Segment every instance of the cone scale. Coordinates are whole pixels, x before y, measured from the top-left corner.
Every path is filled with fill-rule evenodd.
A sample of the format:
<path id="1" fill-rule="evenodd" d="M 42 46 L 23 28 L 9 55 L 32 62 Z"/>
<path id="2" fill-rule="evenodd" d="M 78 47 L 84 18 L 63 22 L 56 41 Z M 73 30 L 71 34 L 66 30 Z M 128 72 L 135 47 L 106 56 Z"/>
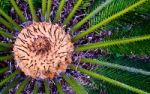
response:
<path id="1" fill-rule="evenodd" d="M 57 24 L 54 25 L 46 22 L 34 22 L 34 23 L 28 26 L 23 29 L 22 30 L 18 36 L 15 42 L 13 50 L 16 63 L 16 66 L 20 68 L 24 73 L 24 74 L 36 79 L 44 79 L 48 78 L 52 79 L 56 76 L 60 74 L 61 72 L 65 72 L 67 68 L 68 64 L 70 64 L 72 61 L 72 54 L 74 47 L 72 41 L 71 43 L 71 39 L 70 35 L 65 32 L 62 27 Z"/>

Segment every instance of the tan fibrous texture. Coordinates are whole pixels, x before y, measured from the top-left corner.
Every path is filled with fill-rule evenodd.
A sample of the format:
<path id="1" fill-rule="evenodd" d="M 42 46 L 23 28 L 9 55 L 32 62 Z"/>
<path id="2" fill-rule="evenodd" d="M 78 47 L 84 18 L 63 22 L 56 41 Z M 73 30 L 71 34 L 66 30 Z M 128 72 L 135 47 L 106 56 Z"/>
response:
<path id="1" fill-rule="evenodd" d="M 18 36 L 15 42 L 13 50 L 16 63 L 16 64 L 25 74 L 26 75 L 30 76 L 33 78 L 40 79 L 44 79 L 48 78 L 53 79 L 54 77 L 54 76 L 58 75 L 62 72 L 66 72 L 65 71 L 69 63 L 70 64 L 72 61 L 72 56 L 73 48 L 74 50 L 73 44 L 71 41 L 70 35 L 65 32 L 64 31 L 62 27 L 56 24 L 54 25 L 49 23 L 43 22 L 34 22 L 34 23 L 27 27 L 22 30 Z"/>

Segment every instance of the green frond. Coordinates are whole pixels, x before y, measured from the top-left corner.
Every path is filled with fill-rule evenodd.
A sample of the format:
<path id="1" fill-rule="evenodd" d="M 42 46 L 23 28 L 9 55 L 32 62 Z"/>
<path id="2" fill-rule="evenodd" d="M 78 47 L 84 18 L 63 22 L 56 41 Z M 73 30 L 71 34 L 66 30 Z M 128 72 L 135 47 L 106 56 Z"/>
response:
<path id="1" fill-rule="evenodd" d="M 1 68 L 0 70 L 0 74 L 1 74 L 9 70 L 9 67 L 5 67 L 7 68 Z"/>
<path id="2" fill-rule="evenodd" d="M 27 85 L 29 83 L 30 79 L 31 78 L 27 77 L 25 79 L 20 85 L 16 91 L 16 93 L 14 94 L 21 94 L 23 90 Z"/>
<path id="3" fill-rule="evenodd" d="M 0 61 L 8 60 L 12 60 L 13 58 L 14 57 L 9 55 L 7 56 L 0 56 Z"/>
<path id="4" fill-rule="evenodd" d="M 2 30 L 1 28 L 0 30 L 0 35 L 1 35 L 7 38 L 11 39 L 15 39 L 13 35 L 7 32 Z"/>
<path id="5" fill-rule="evenodd" d="M 0 14 L 6 19 L 14 26 L 16 26 L 14 28 L 18 30 L 19 30 L 23 29 L 14 21 L 13 20 L 10 16 L 8 16 L 0 7 Z"/>
<path id="6" fill-rule="evenodd" d="M 140 89 L 145 91 L 150 92 L 150 87 L 149 89 L 150 81 L 150 76 L 148 76 L 140 74 L 135 74 L 127 71 L 117 70 L 119 69 L 114 69 L 107 67 L 99 65 L 100 66 L 98 66 L 91 70 L 92 71 L 98 74 L 99 74 L 103 75 L 112 79 L 114 79 L 121 82 L 131 86 L 133 86 Z M 105 56 L 101 56 L 97 58 L 97 59 L 101 61 L 110 62 L 114 64 L 119 64 L 119 65 L 132 67 L 145 70 L 150 71 L 149 67 L 150 65 L 149 60 L 141 60 L 136 58 L 132 58 L 124 56 L 117 56 L 111 55 L 107 55 Z M 94 86 L 99 89 L 102 90 L 106 91 L 109 94 L 133 94 L 133 92 L 123 89 L 118 87 L 117 89 L 116 86 L 114 86 L 105 82 L 98 80 L 94 78 L 90 78 L 91 82 L 93 82 Z"/>
<path id="7" fill-rule="evenodd" d="M 150 6 L 150 1 L 148 0 L 147 1 L 144 5 L 144 6 L 140 8 L 137 10 L 134 11 L 136 12 L 140 13 L 138 14 L 150 13 L 150 8 L 149 4 Z"/>
<path id="8" fill-rule="evenodd" d="M 52 0 L 48 0 L 47 8 L 46 15 L 46 21 L 49 22 L 50 14 L 52 4 Z"/>
<path id="9" fill-rule="evenodd" d="M 10 12 L 11 7 L 10 0 L 0 0 L 0 8 L 3 9 L 8 15 L 9 10 Z"/>
<path id="10" fill-rule="evenodd" d="M 67 18 L 65 20 L 63 24 L 63 25 L 67 25 L 74 15 L 78 8 L 82 2 L 82 0 L 78 0 L 76 4 L 72 10 L 71 11 Z"/>
<path id="11" fill-rule="evenodd" d="M 147 1 L 148 0 L 139 0 L 139 1 L 132 5 L 128 7 L 121 11 L 120 11 L 117 13 L 111 16 L 106 19 L 91 27 L 85 31 L 82 32 L 73 38 L 72 41 L 74 42 L 83 37 L 89 34 L 90 33 L 94 32 L 95 30 L 103 26 L 104 25 L 105 25 L 110 22 L 116 19 L 126 13 L 132 10 L 140 5 L 141 5 Z"/>
<path id="12" fill-rule="evenodd" d="M 42 16 L 45 16 L 46 8 L 46 0 L 42 0 Z"/>
<path id="13" fill-rule="evenodd" d="M 13 26 L 1 17 L 0 18 L 0 23 L 2 24 L 10 30 L 13 31 L 14 27 L 13 29 Z"/>
<path id="14" fill-rule="evenodd" d="M 113 28 L 112 33 L 112 35 L 108 36 L 107 35 L 104 39 L 105 41 L 108 40 L 119 39 L 123 37 L 125 38 L 137 36 L 142 35 L 146 35 L 150 34 L 149 30 L 150 24 L 150 15 L 147 15 L 147 13 L 143 13 L 143 14 L 138 13 L 138 11 L 133 11 L 132 13 L 128 13 L 128 14 L 122 17 L 118 20 L 108 26 L 109 29 L 109 26 Z M 141 41 L 130 44 L 124 45 L 119 45 L 118 47 L 118 45 L 110 47 L 105 48 L 105 50 L 109 53 L 116 55 L 131 55 L 129 56 L 134 55 L 141 55 L 139 56 L 145 55 L 149 56 L 150 54 L 150 41 L 148 40 L 143 40 L 145 41 Z M 139 8 L 137 9 L 135 10 L 137 10 L 141 9 Z M 145 3 L 144 6 L 142 7 L 145 7 Z M 141 16 L 142 14 L 143 16 Z M 144 16 L 144 18 L 142 17 Z M 150 11 L 150 8 L 149 9 Z"/>
<path id="15" fill-rule="evenodd" d="M 1 42 L 0 40 L 0 47 L 3 46 L 1 47 L 12 48 L 14 46 L 10 43 Z"/>
<path id="16" fill-rule="evenodd" d="M 50 94 L 49 85 L 48 86 L 48 81 L 44 80 L 45 93 L 46 94 Z"/>
<path id="17" fill-rule="evenodd" d="M 0 46 L 0 52 L 8 52 L 10 49 Z"/>
<path id="18" fill-rule="evenodd" d="M 112 0 L 114 1 L 110 4 L 108 5 L 110 6 L 105 7 L 102 11 L 98 12 L 96 16 L 95 14 L 95 17 L 91 18 L 89 21 L 89 27 L 90 27 L 97 24 L 101 21 L 102 21 L 107 18 L 124 9 L 133 4 L 137 2 L 139 0 L 118 0 L 120 1 Z M 94 10 L 103 2 L 100 0 L 95 0 L 92 5 L 88 8 L 86 9 L 86 13 L 89 14 L 91 10 L 92 12 Z M 99 29 L 94 32 L 98 32 L 98 33 L 104 29 L 102 28 Z"/>
<path id="19" fill-rule="evenodd" d="M 93 0 L 83 0 L 83 1 L 79 7 L 79 9 L 84 10 L 82 11 L 86 11 L 86 9 L 91 5 L 91 1 Z"/>
<path id="20" fill-rule="evenodd" d="M 73 77 L 69 77 L 64 74 L 62 74 L 63 79 L 68 83 L 77 94 L 88 94 L 87 91 L 83 88 L 85 87 L 81 87 L 83 86 L 81 85 L 76 81 L 75 81 Z"/>
<path id="21" fill-rule="evenodd" d="M 33 92 L 33 94 L 38 94 L 38 86 L 36 82 L 35 81 Z"/>
<path id="22" fill-rule="evenodd" d="M 57 89 L 59 93 L 60 94 L 64 94 L 62 87 L 60 83 L 61 82 L 59 82 L 55 80 L 55 82 Z"/>
<path id="23" fill-rule="evenodd" d="M 88 20 L 100 11 L 105 7 L 110 4 L 113 0 L 108 0 L 103 4 L 99 6 L 99 7 L 94 10 L 88 15 L 84 18 L 72 28 L 72 33 L 76 31 L 78 29 Z"/>
<path id="24" fill-rule="evenodd" d="M 14 0 L 10 0 L 10 1 L 16 12 L 20 18 L 21 21 L 23 22 L 27 21 L 26 20 L 23 14 L 22 13 L 22 12 L 19 8 Z"/>
<path id="25" fill-rule="evenodd" d="M 38 18 L 37 18 L 35 9 L 33 4 L 33 0 L 28 0 L 28 2 L 31 14 L 32 14 L 32 17 L 34 21 L 38 21 Z"/>
<path id="26" fill-rule="evenodd" d="M 33 0 L 33 4 L 35 9 L 41 8 L 42 2 L 42 0 Z"/>
<path id="27" fill-rule="evenodd" d="M 150 72 L 148 71 L 143 70 L 141 69 L 137 69 L 132 67 L 124 66 L 117 64 L 110 63 L 102 61 L 96 60 L 98 59 L 93 59 L 81 58 L 80 61 L 85 63 L 96 64 L 103 66 L 109 67 L 110 68 L 119 69 L 125 71 L 132 72 L 136 74 L 139 74 L 146 75 L 150 76 Z"/>
<path id="28" fill-rule="evenodd" d="M 70 65 L 70 68 L 76 70 L 77 68 L 77 70 L 90 76 L 103 81 L 111 84 L 115 86 L 116 86 L 126 89 L 135 93 L 142 94 L 148 94 L 148 92 L 144 91 L 129 85 L 127 85 L 118 81 L 112 79 L 99 74 L 97 74 L 91 71 L 85 70 L 87 69 L 80 68 L 74 65 Z"/>
<path id="29" fill-rule="evenodd" d="M 1 94 L 8 94 L 9 90 L 14 87 L 18 84 L 20 80 L 18 79 L 16 79 L 8 83 L 8 86 L 3 88 L 1 92 Z"/>
<path id="30" fill-rule="evenodd" d="M 88 93 L 89 94 L 101 94 L 100 91 L 102 89 L 97 88 L 96 90 L 94 87 L 86 85 L 84 85 L 85 88 Z"/>
<path id="31" fill-rule="evenodd" d="M 150 39 L 150 35 L 144 35 L 146 36 L 141 36 L 129 38 L 115 40 L 100 42 L 88 44 L 83 45 L 75 49 L 75 51 L 83 51 L 93 49 L 100 48 L 109 47 L 110 46 L 123 44 L 132 43 L 134 42 L 146 40 Z"/>
<path id="32" fill-rule="evenodd" d="M 13 78 L 21 72 L 17 70 L 11 74 L 2 80 L 1 79 L 0 86 L 0 87 Z"/>
<path id="33" fill-rule="evenodd" d="M 63 9 L 63 7 L 65 4 L 65 0 L 61 0 L 56 14 L 54 20 L 55 23 L 57 23 L 60 17 L 61 13 Z"/>

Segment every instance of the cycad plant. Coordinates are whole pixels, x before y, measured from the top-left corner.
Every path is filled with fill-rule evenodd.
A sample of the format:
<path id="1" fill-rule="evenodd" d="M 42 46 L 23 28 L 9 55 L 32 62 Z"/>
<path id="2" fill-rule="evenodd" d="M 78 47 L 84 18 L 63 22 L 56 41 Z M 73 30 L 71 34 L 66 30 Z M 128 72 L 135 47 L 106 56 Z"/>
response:
<path id="1" fill-rule="evenodd" d="M 21 11 L 24 9 L 20 9 L 15 0 L 10 0 L 11 5 L 12 4 L 13 8 L 18 15 L 20 21 L 13 20 L 13 17 L 8 16 L 3 9 L 0 9 L 0 20 L 2 27 L 0 30 L 0 33 L 3 37 L 0 43 L 0 59 L 2 68 L 0 68 L 0 73 L 2 76 L 0 83 L 1 94 L 6 94 L 11 93 L 11 90 L 15 91 L 16 94 L 24 94 L 24 92 L 37 94 L 45 91 L 46 94 L 54 93 L 67 94 L 74 94 L 74 92 L 78 94 L 109 93 L 115 93 L 114 91 L 115 89 L 117 94 L 116 88 L 123 91 L 120 93 L 131 93 L 148 94 L 150 91 L 150 72 L 144 68 L 133 66 L 138 64 L 132 64 L 128 62 L 129 64 L 114 63 L 111 59 L 105 62 L 105 60 L 100 58 L 95 58 L 100 55 L 97 49 L 104 48 L 129 44 L 129 43 L 140 42 L 150 39 L 150 35 L 142 35 L 126 38 L 109 40 L 105 41 L 100 41 L 93 43 L 89 43 L 91 39 L 85 40 L 87 36 L 101 28 L 120 17 L 129 12 L 136 9 L 138 7 L 142 7 L 150 1 L 146 0 L 131 0 L 131 2 L 125 3 L 126 0 L 116 1 L 119 3 L 114 3 L 114 0 L 106 0 L 94 10 L 83 18 L 76 24 L 71 20 L 77 12 L 84 0 L 72 0 L 73 3 L 75 3 L 73 9 L 67 14 L 65 19 L 62 19 L 62 11 L 65 10 L 64 7 L 66 0 L 61 0 L 58 2 L 59 0 L 41 0 L 41 12 L 40 17 L 37 13 L 32 0 L 22 1 L 27 4 L 31 12 Z M 98 13 L 101 11 L 113 10 L 113 7 L 107 7 L 113 4 L 118 4 L 118 6 L 129 5 L 123 9 L 120 9 L 116 12 L 111 15 L 106 16 L 100 20 L 97 24 L 89 27 L 87 22 Z M 81 83 L 83 76 L 88 82 L 85 87 L 85 82 Z M 24 12 L 32 15 L 32 21 L 28 21 L 31 17 L 27 15 L 26 16 Z M 58 3 L 58 9 L 54 11 L 54 6 L 52 6 Z M 92 57 L 88 54 L 94 53 L 91 51 L 96 51 Z M 87 28 L 86 30 L 81 27 L 85 24 Z M 143 63 L 139 66 L 150 66 Z M 141 88 L 142 85 L 146 85 L 146 88 Z M 117 71 L 122 71 L 119 75 Z M 104 12 L 100 15 L 105 15 Z M 121 59 L 119 62 L 123 62 Z M 119 76 L 123 74 L 125 76 Z M 135 85 L 131 82 L 135 82 Z M 131 83 L 126 83 L 126 81 L 129 82 Z M 54 18 L 52 16 L 55 14 Z M 122 81 L 118 78 L 120 77 Z M 98 84 L 100 86 L 95 86 Z"/>

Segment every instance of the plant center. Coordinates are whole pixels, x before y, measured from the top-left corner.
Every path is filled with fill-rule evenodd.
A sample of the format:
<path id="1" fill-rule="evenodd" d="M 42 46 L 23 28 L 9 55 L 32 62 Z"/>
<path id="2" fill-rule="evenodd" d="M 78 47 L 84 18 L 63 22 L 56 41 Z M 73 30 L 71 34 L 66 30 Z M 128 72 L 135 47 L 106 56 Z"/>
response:
<path id="1" fill-rule="evenodd" d="M 25 74 L 34 78 L 39 79 L 37 78 L 44 79 L 48 78 L 53 79 L 57 74 L 58 76 L 61 72 L 65 72 L 68 65 L 69 64 L 72 62 L 72 53 L 74 48 L 71 39 L 70 35 L 65 32 L 62 27 L 56 24 L 55 25 L 44 22 L 35 22 L 29 26 L 24 28 L 20 33 L 17 38 L 15 42 L 13 50 L 15 59 L 16 60 L 16 64 Z"/>

